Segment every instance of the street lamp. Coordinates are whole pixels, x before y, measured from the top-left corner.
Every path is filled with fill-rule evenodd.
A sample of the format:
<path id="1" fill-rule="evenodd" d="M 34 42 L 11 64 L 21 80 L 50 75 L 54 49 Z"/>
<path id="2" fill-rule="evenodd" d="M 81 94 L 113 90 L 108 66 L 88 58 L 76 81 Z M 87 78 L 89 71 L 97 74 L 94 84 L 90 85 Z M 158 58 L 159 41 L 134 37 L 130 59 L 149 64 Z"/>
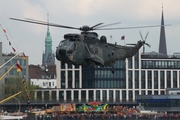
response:
<path id="1" fill-rule="evenodd" d="M 19 114 L 20 112 L 20 102 L 18 98 L 14 97 L 18 102 L 19 106 Z"/>

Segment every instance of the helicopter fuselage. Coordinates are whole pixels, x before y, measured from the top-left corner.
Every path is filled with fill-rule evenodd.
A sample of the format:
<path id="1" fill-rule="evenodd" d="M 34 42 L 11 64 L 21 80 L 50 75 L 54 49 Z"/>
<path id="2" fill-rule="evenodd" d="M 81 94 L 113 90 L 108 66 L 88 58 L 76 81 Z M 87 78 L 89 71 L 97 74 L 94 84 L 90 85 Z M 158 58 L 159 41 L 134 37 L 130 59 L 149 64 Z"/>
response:
<path id="1" fill-rule="evenodd" d="M 124 46 L 108 43 L 106 42 L 106 38 L 101 37 L 101 39 L 98 39 L 96 34 L 92 33 L 84 34 L 66 34 L 64 37 L 65 40 L 62 40 L 56 50 L 56 58 L 63 63 L 70 63 L 76 65 L 80 65 L 87 66 L 91 65 L 108 66 L 113 67 L 116 60 L 125 59 L 123 58 L 131 57 L 136 53 L 143 44 L 143 41 L 138 41 L 138 43 L 134 46 Z"/>

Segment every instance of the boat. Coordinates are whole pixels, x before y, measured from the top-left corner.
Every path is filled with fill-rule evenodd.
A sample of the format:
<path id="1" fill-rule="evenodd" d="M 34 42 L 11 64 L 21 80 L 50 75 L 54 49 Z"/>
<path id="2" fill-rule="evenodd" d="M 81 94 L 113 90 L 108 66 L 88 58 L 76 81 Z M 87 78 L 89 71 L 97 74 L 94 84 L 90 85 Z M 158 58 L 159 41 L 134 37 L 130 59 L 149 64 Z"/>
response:
<path id="1" fill-rule="evenodd" d="M 23 120 L 23 117 L 25 116 L 16 116 L 4 115 L 0 115 L 0 120 Z"/>

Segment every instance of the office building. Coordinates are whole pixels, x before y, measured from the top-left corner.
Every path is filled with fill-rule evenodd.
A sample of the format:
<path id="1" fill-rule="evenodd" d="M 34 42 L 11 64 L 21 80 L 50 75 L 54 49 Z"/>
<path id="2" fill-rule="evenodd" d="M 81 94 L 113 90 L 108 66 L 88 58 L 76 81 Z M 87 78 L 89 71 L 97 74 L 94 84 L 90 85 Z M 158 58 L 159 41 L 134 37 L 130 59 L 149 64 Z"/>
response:
<path id="1" fill-rule="evenodd" d="M 25 80 L 29 80 L 28 62 L 28 56 L 26 56 L 26 60 L 23 59 L 23 54 L 21 53 L 16 57 L 15 57 L 14 56 L 18 53 L 12 53 L 6 54 L 2 53 L 2 42 L 0 42 L 0 63 L 2 67 L 1 66 L 1 71 L 0 73 L 1 77 L 15 64 L 16 64 L 17 61 L 18 63 L 22 69 L 22 71 L 19 75 L 23 76 L 22 75 L 25 77 Z M 12 77 L 14 77 L 18 75 L 17 73 L 17 69 L 15 65 L 13 69 L 12 67 L 12 70 L 1 80 L 0 81 L 0 86 L 7 83 L 8 79 Z M 3 96 L 4 92 L 3 89 L 0 93 L 1 95 L 0 94 L 0 99 L 2 99 L 5 97 Z M 13 57 L 14 57 L 14 58 L 15 59 L 9 60 Z M 8 63 L 6 64 L 5 64 L 6 62 Z M 8 62 L 6 61 L 10 61 Z"/>

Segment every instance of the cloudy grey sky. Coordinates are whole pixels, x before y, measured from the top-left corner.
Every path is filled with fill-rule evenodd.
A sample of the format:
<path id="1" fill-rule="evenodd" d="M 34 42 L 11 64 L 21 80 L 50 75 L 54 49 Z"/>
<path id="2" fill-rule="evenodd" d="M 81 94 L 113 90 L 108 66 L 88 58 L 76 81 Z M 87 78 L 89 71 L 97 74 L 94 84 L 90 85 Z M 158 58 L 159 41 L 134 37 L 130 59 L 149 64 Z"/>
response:
<path id="1" fill-rule="evenodd" d="M 166 24 L 171 24 L 171 26 L 165 27 L 167 50 L 168 54 L 172 54 L 175 52 L 180 52 L 179 46 L 180 42 L 180 6 L 179 8 L 180 2 L 179 0 L 0 0 L 0 23 L 7 32 L 8 37 L 11 42 L 13 47 L 18 51 L 23 51 L 29 58 L 29 64 L 42 64 L 42 53 L 45 49 L 45 39 L 47 28 L 47 26 L 38 25 L 27 23 L 10 20 L 11 17 L 24 19 L 25 18 L 31 18 L 33 19 L 47 21 L 47 14 L 49 14 L 49 21 L 52 23 L 71 26 L 76 27 L 80 27 L 84 25 L 92 26 L 98 23 L 102 22 L 108 24 L 118 22 L 122 23 L 111 27 L 124 27 L 150 25 L 156 25 L 160 24 L 161 20 L 162 10 L 162 5 L 163 3 L 164 20 Z M 160 34 L 160 26 L 155 28 L 144 28 L 120 30 L 102 31 L 96 31 L 100 36 L 105 34 L 108 39 L 108 42 L 114 43 L 116 42 L 119 44 L 123 45 L 127 43 L 135 43 L 141 39 L 139 32 L 140 30 L 144 37 L 148 31 L 147 43 L 151 44 L 151 48 L 146 47 L 146 52 L 154 51 L 158 51 Z M 51 27 L 50 28 L 53 44 L 52 48 L 55 53 L 56 47 L 63 38 L 63 35 L 67 33 L 80 33 L 80 31 L 61 28 Z M 3 42 L 3 52 L 8 53 L 13 52 L 7 41 L 5 36 L 2 30 L 0 30 L 0 41 Z M 121 41 L 120 38 L 125 34 L 125 41 Z M 109 38 L 112 36 L 112 39 Z"/>

